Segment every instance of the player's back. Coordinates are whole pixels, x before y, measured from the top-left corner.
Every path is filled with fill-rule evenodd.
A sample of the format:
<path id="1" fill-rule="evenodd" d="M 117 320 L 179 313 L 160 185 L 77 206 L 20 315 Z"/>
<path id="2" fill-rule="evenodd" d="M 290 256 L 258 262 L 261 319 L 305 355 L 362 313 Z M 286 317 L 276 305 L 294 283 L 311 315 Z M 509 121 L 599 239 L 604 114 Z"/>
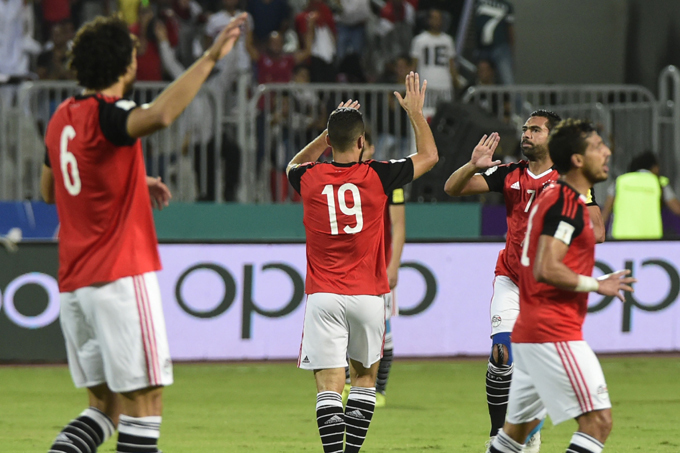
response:
<path id="1" fill-rule="evenodd" d="M 160 263 L 140 141 L 127 136 L 126 125 L 127 116 L 134 103 L 99 95 L 71 97 L 61 104 L 49 122 L 45 139 L 49 163 L 53 170 L 55 185 L 55 197 L 60 223 L 60 260 L 59 279 L 61 291 L 71 291 L 94 283 L 110 281 L 159 269 Z"/>
<path id="2" fill-rule="evenodd" d="M 289 178 L 302 197 L 304 209 L 304 223 L 306 232 L 308 264 L 306 290 L 308 294 L 323 292 L 347 295 L 378 295 L 388 293 L 389 289 L 386 272 L 384 233 L 384 212 L 387 201 L 386 193 L 413 180 L 413 166 L 410 158 L 389 163 L 372 161 L 346 164 L 334 163 L 315 163 L 302 165 L 290 171 Z"/>
<path id="3" fill-rule="evenodd" d="M 512 333 L 512 341 L 519 343 L 535 343 L 582 340 L 581 328 L 587 311 L 588 293 L 564 290 L 536 280 L 533 273 L 540 235 L 547 235 L 563 242 L 569 247 L 563 262 L 575 273 L 591 276 L 594 264 L 594 253 L 595 239 L 592 224 L 586 204 L 586 197 L 577 193 L 573 188 L 562 181 L 558 181 L 547 188 L 537 200 L 529 218 L 526 238 L 521 259 L 519 288 L 520 300 L 520 313 Z"/>

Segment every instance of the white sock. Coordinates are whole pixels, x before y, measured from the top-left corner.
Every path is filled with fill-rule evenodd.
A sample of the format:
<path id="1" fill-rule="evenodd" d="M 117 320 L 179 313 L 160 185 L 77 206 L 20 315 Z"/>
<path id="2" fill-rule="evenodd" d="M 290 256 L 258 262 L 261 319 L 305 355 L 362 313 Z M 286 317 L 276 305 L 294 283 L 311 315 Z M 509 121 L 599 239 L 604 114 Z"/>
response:
<path id="1" fill-rule="evenodd" d="M 567 450 L 567 453 L 601 453 L 604 447 L 604 445 L 596 439 L 584 433 L 579 432 L 575 432 L 571 440 L 571 442 Z"/>

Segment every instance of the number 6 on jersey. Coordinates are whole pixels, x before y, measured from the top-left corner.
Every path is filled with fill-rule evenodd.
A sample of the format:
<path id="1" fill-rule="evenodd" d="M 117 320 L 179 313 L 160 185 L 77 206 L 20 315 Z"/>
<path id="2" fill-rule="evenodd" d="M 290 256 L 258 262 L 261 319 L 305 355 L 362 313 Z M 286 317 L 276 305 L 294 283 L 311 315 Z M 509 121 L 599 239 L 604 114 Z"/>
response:
<path id="1" fill-rule="evenodd" d="M 71 125 L 64 127 L 61 135 L 60 144 L 60 165 L 63 176 L 65 187 L 70 195 L 77 196 L 81 191 L 82 184 L 80 179 L 77 161 L 75 155 L 68 150 L 69 141 L 75 138 L 76 134 L 75 130 Z M 69 174 L 69 163 L 71 167 L 71 170 Z"/>
<path id="2" fill-rule="evenodd" d="M 352 227 L 346 225 L 342 230 L 347 234 L 354 234 L 360 232 L 363 227 L 363 217 L 361 207 L 361 198 L 357 186 L 351 183 L 346 183 L 339 187 L 337 196 L 339 203 L 340 210 L 343 214 L 356 217 L 356 225 Z M 326 195 L 328 208 L 331 231 L 332 235 L 339 235 L 336 209 L 335 198 L 332 184 L 327 184 L 321 194 Z M 351 192 L 354 203 L 352 207 L 347 207 L 346 192 Z"/>

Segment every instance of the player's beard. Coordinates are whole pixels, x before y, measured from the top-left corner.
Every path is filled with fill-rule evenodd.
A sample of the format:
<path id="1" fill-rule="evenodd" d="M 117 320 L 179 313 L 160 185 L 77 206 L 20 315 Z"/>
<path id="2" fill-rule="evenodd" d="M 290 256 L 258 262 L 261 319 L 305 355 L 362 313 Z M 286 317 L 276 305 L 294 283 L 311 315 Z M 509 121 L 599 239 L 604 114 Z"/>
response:
<path id="1" fill-rule="evenodd" d="M 529 148 L 522 147 L 522 152 L 526 158 L 530 161 L 536 161 L 548 154 L 548 150 L 546 145 L 534 145 Z"/>

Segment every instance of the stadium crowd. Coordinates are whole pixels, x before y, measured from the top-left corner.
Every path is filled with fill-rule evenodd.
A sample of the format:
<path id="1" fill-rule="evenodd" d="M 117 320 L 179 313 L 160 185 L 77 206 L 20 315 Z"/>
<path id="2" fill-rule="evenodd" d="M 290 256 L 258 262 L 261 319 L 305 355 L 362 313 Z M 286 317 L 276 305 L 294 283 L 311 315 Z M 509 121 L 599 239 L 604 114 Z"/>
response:
<path id="1" fill-rule="evenodd" d="M 368 83 L 394 80 L 398 58 L 408 56 L 426 65 L 417 47 L 432 30 L 430 10 L 437 9 L 442 13 L 437 19 L 437 35 L 450 42 L 457 33 L 466 0 L 33 0 L 1 0 L 0 5 L 0 83 L 11 78 L 61 80 L 74 78 L 66 64 L 66 55 L 75 31 L 81 25 L 99 15 L 120 14 L 138 38 L 138 81 L 169 81 L 199 57 L 233 16 L 242 11 L 249 12 L 247 30 L 234 56 L 223 63 L 221 69 L 235 76 L 240 73 L 251 73 L 255 82 L 290 82 L 294 78 L 296 65 L 306 67 L 310 82 L 343 82 Z M 473 27 L 477 38 L 472 44 L 482 83 L 512 83 L 513 8 L 507 0 L 476 0 Z M 449 83 L 459 86 L 453 66 L 453 80 L 430 80 L 435 86 Z M 431 56 L 434 62 L 442 57 L 439 53 Z"/>

